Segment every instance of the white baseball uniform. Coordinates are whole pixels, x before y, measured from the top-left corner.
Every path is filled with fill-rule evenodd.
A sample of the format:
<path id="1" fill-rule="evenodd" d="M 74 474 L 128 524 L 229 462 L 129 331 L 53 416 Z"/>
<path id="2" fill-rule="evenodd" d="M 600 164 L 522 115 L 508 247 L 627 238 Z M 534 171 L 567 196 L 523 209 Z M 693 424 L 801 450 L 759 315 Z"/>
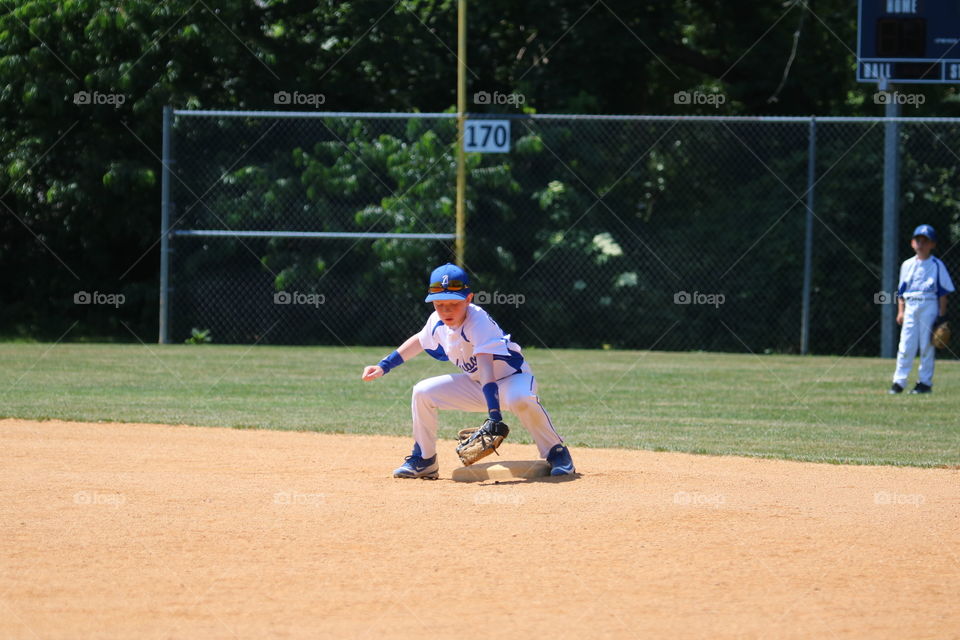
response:
<path id="1" fill-rule="evenodd" d="M 423 379 L 414 386 L 412 397 L 413 435 L 425 459 L 436 454 L 438 409 L 487 413 L 488 408 L 482 389 L 476 358 L 476 354 L 491 354 L 494 360 L 493 375 L 498 385 L 501 409 L 515 414 L 536 442 L 541 457 L 545 458 L 552 447 L 562 442 L 537 394 L 537 383 L 517 344 L 510 339 L 483 308 L 469 303 L 463 324 L 455 328 L 447 327 L 436 312 L 432 313 L 419 335 L 419 340 L 426 353 L 439 360 L 452 362 L 464 372 Z"/>
<path id="2" fill-rule="evenodd" d="M 939 313 L 939 297 L 954 291 L 954 285 L 942 261 L 933 256 L 921 261 L 916 255 L 904 261 L 901 266 L 898 293 L 904 300 L 904 316 L 893 382 L 904 388 L 919 348 L 920 362 L 917 381 L 931 386 L 934 372 L 935 349 L 931 343 L 932 326 Z"/>

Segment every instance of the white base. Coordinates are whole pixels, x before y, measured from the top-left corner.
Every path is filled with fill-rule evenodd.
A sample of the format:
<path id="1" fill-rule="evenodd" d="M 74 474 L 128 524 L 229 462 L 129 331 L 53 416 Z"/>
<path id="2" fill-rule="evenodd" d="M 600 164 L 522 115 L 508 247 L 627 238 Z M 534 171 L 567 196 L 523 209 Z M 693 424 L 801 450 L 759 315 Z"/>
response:
<path id="1" fill-rule="evenodd" d="M 488 480 L 508 480 L 520 478 L 532 478 L 549 476 L 551 468 L 548 462 L 541 460 L 534 461 L 510 461 L 479 463 L 466 467 L 457 468 L 452 473 L 452 480 L 460 482 L 476 482 Z"/>

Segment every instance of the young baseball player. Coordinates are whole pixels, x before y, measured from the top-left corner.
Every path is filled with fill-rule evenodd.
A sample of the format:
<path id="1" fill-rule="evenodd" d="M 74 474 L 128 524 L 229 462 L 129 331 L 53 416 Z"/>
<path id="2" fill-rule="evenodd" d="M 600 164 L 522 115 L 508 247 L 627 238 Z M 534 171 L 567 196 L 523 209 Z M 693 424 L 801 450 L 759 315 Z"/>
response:
<path id="1" fill-rule="evenodd" d="M 501 409 L 515 414 L 534 439 L 541 455 L 551 465 L 551 475 L 569 475 L 576 472 L 569 451 L 556 431 L 537 394 L 537 383 L 517 344 L 510 339 L 484 309 L 473 304 L 468 274 L 458 266 L 448 263 L 432 271 L 426 301 L 433 303 L 435 309 L 420 332 L 407 339 L 401 346 L 375 365 L 364 367 L 362 381 L 370 381 L 380 377 L 424 351 L 438 360 L 453 362 L 462 373 L 442 375 L 422 380 L 413 387 L 412 404 L 414 445 L 412 453 L 393 474 L 396 478 L 439 478 L 436 449 L 438 409 L 486 412 L 494 423 L 502 422 Z"/>
<path id="2" fill-rule="evenodd" d="M 936 246 L 936 233 L 932 226 L 924 224 L 914 229 L 911 246 L 917 255 L 904 261 L 900 270 L 898 293 L 898 309 L 897 322 L 902 328 L 893 383 L 888 393 L 899 394 L 904 390 L 915 357 L 919 348 L 920 360 L 917 383 L 911 394 L 932 393 L 935 349 L 931 343 L 932 330 L 946 320 L 946 295 L 954 291 L 954 286 L 943 263 L 931 254 Z"/>

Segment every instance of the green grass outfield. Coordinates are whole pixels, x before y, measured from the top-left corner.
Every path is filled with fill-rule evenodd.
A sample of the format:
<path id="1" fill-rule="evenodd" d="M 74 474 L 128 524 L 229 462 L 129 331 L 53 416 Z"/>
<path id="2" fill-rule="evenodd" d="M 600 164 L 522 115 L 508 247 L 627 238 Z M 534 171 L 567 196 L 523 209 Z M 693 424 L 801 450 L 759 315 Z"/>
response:
<path id="1" fill-rule="evenodd" d="M 614 447 L 771 457 L 823 462 L 931 466 L 960 464 L 960 362 L 938 362 L 935 393 L 928 396 L 886 396 L 894 361 L 866 358 L 763 356 L 729 354 L 527 349 L 526 353 L 539 380 L 541 397 L 563 437 L 573 446 Z M 456 371 L 449 363 L 439 363 L 423 355 L 381 379 L 365 384 L 359 380 L 363 365 L 377 362 L 391 348 L 110 345 L 0 343 L 0 416 L 39 419 L 127 421 L 334 432 L 406 435 L 410 432 L 409 397 L 411 385 L 423 377 Z M 477 423 L 479 414 L 441 413 L 441 437 L 452 438 L 458 428 Z M 525 430 L 515 427 L 510 439 L 530 442 Z M 506 422 L 521 427 L 509 413 Z"/>

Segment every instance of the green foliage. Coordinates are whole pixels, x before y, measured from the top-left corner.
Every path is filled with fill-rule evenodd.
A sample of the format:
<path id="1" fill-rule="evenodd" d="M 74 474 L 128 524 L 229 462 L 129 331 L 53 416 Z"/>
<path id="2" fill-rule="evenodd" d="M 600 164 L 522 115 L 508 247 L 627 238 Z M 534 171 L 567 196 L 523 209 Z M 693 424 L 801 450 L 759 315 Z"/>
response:
<path id="1" fill-rule="evenodd" d="M 208 329 L 201 330 L 196 328 L 192 328 L 190 337 L 183 341 L 187 344 L 197 345 L 202 344 L 208 344 L 212 342 L 212 338 L 210 334 L 210 330 Z"/>
<path id="2" fill-rule="evenodd" d="M 344 111 L 444 111 L 454 104 L 455 3 L 450 0 L 412 0 L 388 6 L 369 2 L 259 2 L 211 3 L 81 0 L 25 0 L 2 3 L 0 20 L 0 272 L 18 275 L 0 284 L 0 333 L 57 338 L 76 320 L 69 336 L 108 335 L 131 340 L 154 334 L 157 323 L 161 107 L 271 109 L 276 91 L 323 92 L 325 109 Z M 878 114 L 869 86 L 853 82 L 855 10 L 842 0 L 780 4 L 659 2 L 627 3 L 545 0 L 520 3 L 500 0 L 470 4 L 470 89 L 522 93 L 525 109 L 539 112 L 692 113 L 672 100 L 677 90 L 719 91 L 728 97 L 721 113 Z M 195 189 L 175 204 L 181 225 L 216 216 L 227 226 L 241 222 L 261 228 L 284 228 L 277 202 L 292 202 L 310 212 L 313 228 L 341 225 L 349 215 L 354 229 L 447 229 L 453 208 L 450 130 L 412 122 L 406 132 L 378 132 L 346 151 L 334 136 L 282 146 L 284 154 L 259 159 L 256 136 L 240 148 L 225 145 L 217 128 L 190 134 L 210 165 L 223 169 L 233 196 L 206 198 L 211 181 L 199 184 L 180 174 Z M 508 161 L 471 159 L 471 259 L 490 286 L 503 286 L 538 257 L 546 255 L 545 270 L 570 269 L 587 262 L 604 268 L 614 312 L 637 308 L 643 299 L 622 292 L 642 292 L 660 277 L 656 265 L 630 264 L 632 235 L 605 219 L 566 231 L 596 198 L 553 155 L 572 145 L 597 150 L 592 161 L 569 166 L 606 199 L 624 191 L 613 158 L 633 159 L 631 139 L 577 140 L 561 128 L 522 136 Z M 648 156 L 622 180 L 643 190 L 643 198 L 610 204 L 644 224 L 656 225 L 669 206 L 672 179 L 696 153 L 679 158 L 664 148 Z M 278 287 L 330 273 L 335 260 L 316 248 L 303 256 L 281 241 L 257 251 L 258 274 L 274 277 Z M 388 282 L 398 282 L 448 254 L 384 240 L 371 247 Z M 919 165 L 908 195 L 947 211 L 957 209 L 951 171 Z M 120 311 L 71 305 L 72 293 L 80 289 L 123 292 L 128 302 Z M 955 113 L 958 103 L 952 87 L 920 88 L 929 99 L 914 115 Z M 588 254 L 590 238 L 609 232 L 624 248 L 625 256 L 599 263 Z M 700 210 L 686 208 L 694 218 L 734 207 L 714 200 L 720 184 L 703 190 Z M 357 140 L 365 124 L 354 120 L 332 128 L 342 140 Z M 522 219 L 527 226 L 500 243 L 494 230 Z M 799 30 L 797 53 L 782 90 L 776 91 Z M 767 186 L 760 180 L 739 190 L 737 196 L 764 195 Z M 75 103 L 79 91 L 108 100 Z M 264 134 L 275 140 L 291 134 L 280 126 Z M 337 265 L 366 268 L 364 255 Z M 705 239 L 717 229 L 708 221 L 700 232 Z M 571 327 L 558 327 L 551 340 L 571 333 Z M 204 259 L 212 263 L 222 249 L 211 248 Z"/>

